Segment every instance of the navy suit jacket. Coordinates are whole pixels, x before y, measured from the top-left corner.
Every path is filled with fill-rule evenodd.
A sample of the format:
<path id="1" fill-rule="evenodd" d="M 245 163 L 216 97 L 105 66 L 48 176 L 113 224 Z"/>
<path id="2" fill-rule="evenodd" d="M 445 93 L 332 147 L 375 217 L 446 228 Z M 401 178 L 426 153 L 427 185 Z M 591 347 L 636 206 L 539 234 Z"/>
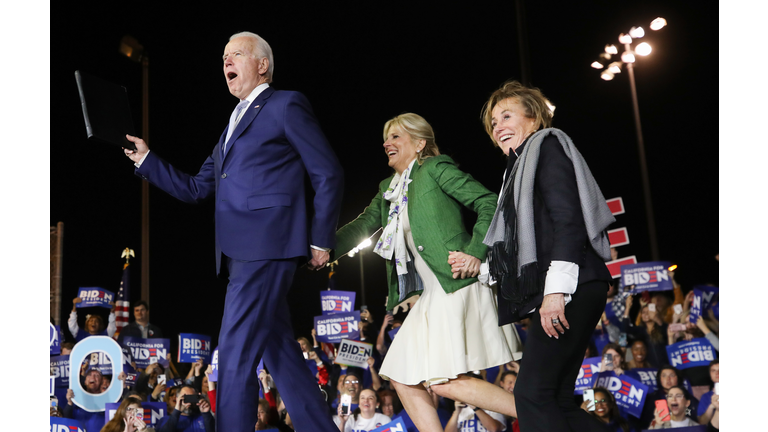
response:
<path id="1" fill-rule="evenodd" d="M 193 204 L 215 195 L 216 269 L 220 273 L 222 253 L 233 259 L 248 261 L 305 257 L 310 255 L 310 244 L 328 248 L 335 248 L 335 234 L 343 189 L 343 171 L 334 152 L 321 130 L 308 101 L 303 94 L 291 91 L 277 91 L 268 86 L 249 106 L 234 130 L 223 157 L 221 149 L 227 134 L 228 126 L 196 175 L 188 175 L 176 169 L 153 152 L 149 153 L 135 173 L 180 200 Z M 305 202 L 305 171 L 315 191 L 313 211 L 310 217 Z"/>

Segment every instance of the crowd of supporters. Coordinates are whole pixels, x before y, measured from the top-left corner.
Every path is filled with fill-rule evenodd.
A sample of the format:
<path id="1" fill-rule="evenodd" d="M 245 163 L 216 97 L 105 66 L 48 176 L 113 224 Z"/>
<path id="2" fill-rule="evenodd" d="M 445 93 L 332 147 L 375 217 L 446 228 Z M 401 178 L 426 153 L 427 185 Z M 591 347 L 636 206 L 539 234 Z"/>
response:
<path id="1" fill-rule="evenodd" d="M 606 425 L 606 430 L 626 432 L 702 425 L 711 430 L 719 430 L 719 363 L 716 357 L 705 366 L 678 368 L 671 365 L 666 347 L 681 341 L 705 338 L 719 351 L 719 322 L 713 307 L 703 311 L 698 319 L 690 319 L 694 290 L 674 283 L 673 291 L 632 293 L 632 287 L 620 288 L 617 281 L 611 287 L 602 320 L 596 327 L 593 341 L 583 358 L 601 357 L 601 371 L 611 370 L 619 377 L 625 376 L 640 380 L 640 370 L 655 377 L 639 416 L 630 415 L 618 405 L 615 390 L 594 385 L 593 409 L 585 399 L 581 407 Z M 103 393 L 114 379 L 119 381 L 124 393 L 111 421 L 101 412 L 90 412 L 73 403 L 74 393 L 68 389 L 65 400 L 52 402 L 50 415 L 79 420 L 87 432 L 150 431 L 215 431 L 216 383 L 208 379 L 213 367 L 201 360 L 191 364 L 176 364 L 169 353 L 166 368 L 157 362 L 137 371 L 139 375 L 132 384 L 126 383 L 126 373 L 108 375 L 86 364 L 72 366 L 71 380 L 78 379 L 85 392 L 95 394 Z M 383 316 L 378 322 L 368 309 L 361 312 L 360 341 L 370 343 L 374 348 L 365 368 L 344 366 L 334 362 L 337 345 L 318 342 L 315 329 L 308 329 L 297 338 L 306 362 L 327 402 L 328 411 L 315 415 L 331 415 L 341 432 L 370 431 L 400 417 L 410 432 L 417 430 L 388 381 L 381 379 L 377 373 L 391 343 L 390 331 L 401 325 L 405 313 Z M 445 432 L 519 431 L 517 419 L 431 394 Z M 280 396 L 280 383 L 275 383 L 269 373 L 269 364 L 259 371 L 261 390 L 258 399 L 258 421 L 254 426 L 255 430 L 293 431 L 290 414 Z M 114 309 L 105 324 L 101 316 L 86 317 L 84 329 L 79 328 L 75 298 L 68 326 L 73 338 L 61 344 L 61 355 L 67 355 L 76 343 L 92 335 L 114 336 Z M 491 382 L 512 394 L 519 370 L 525 363 L 524 348 L 522 360 L 467 374 Z M 148 304 L 138 301 L 133 308 L 136 319 L 126 333 L 134 337 L 162 337 L 162 330 L 149 323 Z M 152 425 L 143 415 L 142 403 L 165 403 L 165 415 Z M 516 325 L 524 345 L 528 322 L 524 320 Z M 573 394 L 581 404 L 583 395 Z M 711 305 L 719 305 L 716 294 Z"/>

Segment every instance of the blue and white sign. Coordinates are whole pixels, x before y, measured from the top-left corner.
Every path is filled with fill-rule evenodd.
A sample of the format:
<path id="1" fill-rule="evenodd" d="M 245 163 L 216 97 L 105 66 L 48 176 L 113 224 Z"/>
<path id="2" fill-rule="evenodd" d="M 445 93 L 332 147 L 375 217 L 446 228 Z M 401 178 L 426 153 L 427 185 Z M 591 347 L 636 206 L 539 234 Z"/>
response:
<path id="1" fill-rule="evenodd" d="M 142 402 L 141 406 L 143 410 L 143 416 L 142 420 L 146 423 L 148 427 L 155 427 L 158 421 L 166 415 L 167 405 L 162 402 Z M 105 423 L 108 423 L 114 416 L 121 403 L 107 403 L 105 406 Z"/>
<path id="2" fill-rule="evenodd" d="M 203 359 L 204 363 L 210 363 L 211 351 L 211 340 L 210 336 L 186 333 L 181 333 L 179 336 L 178 361 L 180 363 L 193 363 L 199 359 Z"/>
<path id="3" fill-rule="evenodd" d="M 392 421 L 373 430 L 370 432 L 407 432 L 406 427 L 401 417 L 396 417 Z"/>
<path id="4" fill-rule="evenodd" d="M 50 355 L 57 355 L 61 353 L 60 344 L 60 327 L 50 324 Z"/>
<path id="5" fill-rule="evenodd" d="M 604 331 L 598 330 L 593 333 L 592 340 L 595 345 L 597 353 L 602 353 L 605 347 L 610 341 L 609 335 Z"/>
<path id="6" fill-rule="evenodd" d="M 368 358 L 372 356 L 373 352 L 373 345 L 368 343 L 360 342 L 347 339 L 343 339 L 340 343 L 334 363 L 350 366 L 359 367 L 364 369 L 368 369 Z"/>
<path id="7" fill-rule="evenodd" d="M 717 357 L 713 345 L 705 338 L 696 338 L 689 341 L 683 341 L 666 347 L 670 364 L 674 367 L 681 370 L 701 366 L 706 366 Z"/>
<path id="8" fill-rule="evenodd" d="M 167 355 L 170 351 L 170 339 L 160 338 L 151 338 L 147 339 L 130 337 L 123 337 L 123 346 L 129 349 L 137 368 L 144 369 L 151 364 L 155 363 L 159 363 L 164 367 L 168 367 Z"/>
<path id="9" fill-rule="evenodd" d="M 60 417 L 50 417 L 50 432 L 86 432 L 81 422 L 77 420 Z"/>
<path id="10" fill-rule="evenodd" d="M 209 375 L 209 382 L 217 382 L 218 378 L 218 371 L 219 367 L 218 360 L 218 347 L 216 347 L 212 355 L 211 362 L 211 367 L 212 371 Z"/>
<path id="11" fill-rule="evenodd" d="M 621 412 L 640 418 L 642 411 L 648 392 L 647 386 L 626 375 L 616 376 L 615 372 L 610 371 L 601 372 L 595 376 L 595 387 L 603 387 L 612 393 Z"/>
<path id="12" fill-rule="evenodd" d="M 85 371 L 92 369 L 97 369 L 103 375 L 113 375 L 113 371 L 112 362 L 109 357 L 105 352 L 92 352 L 85 359 L 83 363 L 85 364 Z"/>
<path id="13" fill-rule="evenodd" d="M 356 292 L 327 290 L 327 291 L 320 291 L 320 297 L 323 315 L 352 312 L 354 309 Z"/>
<path id="14" fill-rule="evenodd" d="M 113 307 L 108 303 L 115 301 L 115 296 L 113 292 L 97 287 L 80 287 L 78 291 L 78 297 L 83 300 L 75 306 L 78 308 L 93 307 L 102 307 L 110 309 Z"/>
<path id="15" fill-rule="evenodd" d="M 593 384 L 594 376 L 600 371 L 602 358 L 598 356 L 584 359 L 580 370 L 576 380 L 574 392 L 574 396 L 581 396 L 584 390 L 593 388 Z"/>
<path id="16" fill-rule="evenodd" d="M 715 298 L 719 292 L 719 287 L 700 285 L 694 287 L 693 290 L 694 294 L 692 304 L 690 310 L 690 322 L 695 323 L 698 318 L 703 315 L 703 312 L 710 308 Z"/>
<path id="17" fill-rule="evenodd" d="M 359 339 L 360 334 L 359 327 L 360 315 L 358 311 L 347 313 L 337 313 L 333 315 L 321 315 L 314 318 L 314 326 L 316 333 L 316 338 L 318 342 L 337 343 L 346 338 L 353 339 Z"/>
<path id="18" fill-rule="evenodd" d="M 66 388 L 69 386 L 70 368 L 70 355 L 64 355 L 62 356 L 55 356 L 50 358 L 50 376 L 55 379 L 55 387 L 60 388 Z"/>
<path id="19" fill-rule="evenodd" d="M 622 279 L 621 279 L 623 286 L 628 287 L 634 284 L 633 294 L 644 291 L 658 291 L 673 290 L 673 284 L 667 269 L 671 264 L 667 261 L 656 261 L 625 265 L 621 265 Z"/>
<path id="20" fill-rule="evenodd" d="M 651 393 L 655 392 L 658 388 L 657 383 L 657 377 L 658 369 L 652 368 L 637 368 L 626 371 L 626 375 L 631 377 L 639 381 L 648 387 Z"/>
<path id="21" fill-rule="evenodd" d="M 100 394 L 91 394 L 86 392 L 82 387 L 78 379 L 70 379 L 69 383 L 69 387 L 74 393 L 73 402 L 81 408 L 89 412 L 100 412 L 104 410 L 105 404 L 119 401 L 122 396 L 123 387 L 121 380 L 113 379 L 106 391 Z M 117 364 L 122 364 L 123 360 L 121 347 L 116 341 L 107 336 L 92 336 L 82 340 L 75 345 L 70 355 L 70 364 L 81 365 L 92 352 L 101 352 L 105 353 Z"/>

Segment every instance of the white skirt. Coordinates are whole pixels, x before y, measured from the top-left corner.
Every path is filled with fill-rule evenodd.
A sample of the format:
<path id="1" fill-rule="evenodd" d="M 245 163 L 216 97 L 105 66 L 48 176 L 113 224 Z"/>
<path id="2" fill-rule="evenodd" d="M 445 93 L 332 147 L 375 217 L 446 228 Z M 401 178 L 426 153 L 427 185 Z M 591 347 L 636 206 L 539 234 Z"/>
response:
<path id="1" fill-rule="evenodd" d="M 449 294 L 444 291 L 435 275 L 420 256 L 412 237 L 406 210 L 403 220 L 407 245 L 414 258 L 415 267 L 424 284 L 425 289 L 416 303 L 410 311 L 387 352 L 380 373 L 382 378 L 409 385 L 424 383 L 428 385 L 444 383 L 464 373 L 486 369 L 513 361 L 513 354 L 521 350 L 517 333 L 512 325 L 498 326 L 496 289 L 478 282 Z M 446 255 L 444 265 L 448 266 Z"/>

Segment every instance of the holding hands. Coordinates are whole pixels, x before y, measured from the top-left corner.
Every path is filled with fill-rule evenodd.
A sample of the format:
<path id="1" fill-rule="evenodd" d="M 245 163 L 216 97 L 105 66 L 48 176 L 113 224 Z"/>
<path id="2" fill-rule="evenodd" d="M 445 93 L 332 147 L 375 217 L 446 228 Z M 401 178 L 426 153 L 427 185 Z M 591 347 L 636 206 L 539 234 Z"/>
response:
<path id="1" fill-rule="evenodd" d="M 448 264 L 450 264 L 452 269 L 454 279 L 460 278 L 464 279 L 468 277 L 476 277 L 480 271 L 480 259 L 462 252 L 454 251 L 449 253 Z"/>

